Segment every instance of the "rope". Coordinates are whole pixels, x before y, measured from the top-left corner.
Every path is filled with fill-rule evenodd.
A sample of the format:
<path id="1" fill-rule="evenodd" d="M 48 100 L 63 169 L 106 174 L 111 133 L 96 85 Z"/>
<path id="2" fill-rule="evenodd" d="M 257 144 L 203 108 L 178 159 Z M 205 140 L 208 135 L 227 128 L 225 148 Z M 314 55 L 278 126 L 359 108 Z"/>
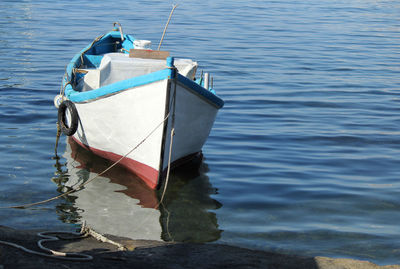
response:
<path id="1" fill-rule="evenodd" d="M 65 88 L 67 85 L 67 83 L 70 84 L 70 80 L 69 78 L 66 69 L 67 71 L 67 66 L 65 66 L 65 69 L 63 77 L 61 81 L 61 85 L 59 94 L 63 96 L 64 96 Z M 65 84 L 64 86 L 64 81 L 68 81 Z"/>
<path id="2" fill-rule="evenodd" d="M 159 45 L 157 50 L 159 51 L 161 47 L 161 45 L 163 41 L 166 31 L 172 16 L 175 9 L 175 8 L 179 5 L 175 4 L 172 9 L 167 22 L 164 29 L 161 40 L 160 41 Z"/>
<path id="3" fill-rule="evenodd" d="M 97 233 L 93 230 L 83 225 L 80 233 L 59 231 L 38 232 L 37 235 L 43 238 L 37 242 L 38 247 L 48 253 L 39 252 L 29 249 L 21 245 L 14 243 L 0 240 L 0 244 L 10 246 L 21 250 L 27 253 L 50 258 L 73 261 L 88 261 L 93 260 L 93 256 L 81 253 L 68 253 L 52 250 L 43 246 L 44 242 L 56 241 L 60 238 L 48 235 L 51 234 L 69 234 L 76 235 L 82 238 L 82 233 L 84 232 L 89 235 L 100 241 L 110 243 L 116 245 L 120 251 L 127 249 L 122 245 L 109 239 L 102 235 Z M 92 181 L 107 172 L 140 146 L 143 143 L 170 117 L 170 113 L 168 113 L 164 120 L 157 125 L 148 135 L 126 154 L 102 172 L 85 182 L 79 185 L 78 187 L 60 195 L 46 200 L 34 203 L 8 207 L 0 207 L 0 209 L 9 208 L 24 208 L 45 203 L 62 197 L 79 190 Z M 156 208 L 162 203 L 167 188 L 170 171 L 171 156 L 172 150 L 174 132 L 174 128 L 172 128 L 171 133 L 167 174 L 162 196 Z M 57 135 L 55 151 L 57 156 L 57 149 L 60 130 L 58 123 L 57 125 Z M 175 101 L 174 104 L 173 119 L 175 115 Z M 175 91 L 176 93 L 176 84 L 175 86 Z M 175 93 L 174 97 L 175 100 Z"/>
<path id="4" fill-rule="evenodd" d="M 21 250 L 28 253 L 44 257 L 73 261 L 88 261 L 93 260 L 93 257 L 89 255 L 81 253 L 70 253 L 55 251 L 45 247 L 43 245 L 44 242 L 56 241 L 60 238 L 53 236 L 48 235 L 51 234 L 66 234 L 78 236 L 76 239 L 84 237 L 79 233 L 74 232 L 56 231 L 49 231 L 45 232 L 40 232 L 36 235 L 43 238 L 37 242 L 38 247 L 48 253 L 46 253 L 35 251 L 24 247 L 24 246 L 14 243 L 0 240 L 0 244 L 10 246 Z"/>
<path id="5" fill-rule="evenodd" d="M 81 60 L 80 66 L 82 66 L 84 63 L 83 57 L 85 53 L 91 49 L 94 45 L 96 43 L 102 38 L 103 38 L 104 34 L 102 35 L 101 35 L 95 38 L 86 50 L 83 51 L 80 56 Z"/>
<path id="6" fill-rule="evenodd" d="M 66 253 L 52 250 L 43 246 L 43 242 L 56 241 L 60 238 L 48 235 L 57 233 L 62 234 L 69 234 L 76 235 L 82 238 L 82 234 L 90 235 L 99 241 L 106 242 L 116 245 L 121 250 L 127 249 L 122 245 L 109 239 L 102 235 L 97 233 L 88 227 L 86 227 L 84 222 L 80 233 L 59 231 L 45 232 L 40 232 L 36 234 L 43 238 L 37 242 L 38 247 L 48 253 L 46 253 L 35 251 L 14 243 L 0 240 L 0 244 L 10 246 L 21 250 L 28 253 L 44 257 L 73 261 L 88 261 L 93 260 L 93 257 L 89 255 L 81 253 Z M 103 171 L 92 178 L 74 188 L 69 191 L 57 196 L 41 201 L 33 203 L 21 205 L 5 207 L 0 207 L 0 209 L 21 208 L 25 208 L 46 203 L 60 198 L 80 190 L 85 186 L 108 171 L 115 166 L 135 150 L 149 138 L 170 116 L 170 111 L 163 120 L 143 139 L 133 148 L 127 153 Z M 168 161 L 167 172 L 163 192 L 160 200 L 155 207 L 156 208 L 162 204 L 163 202 L 168 184 L 170 174 L 173 142 L 173 138 L 175 134 L 175 130 L 174 126 L 175 122 L 176 94 L 176 80 L 175 82 L 174 93 L 172 101 L 173 111 L 172 109 L 171 131 Z M 59 125 L 57 122 L 57 135 L 55 147 L 55 154 L 57 158 L 58 141 L 61 134 L 61 130 Z"/>
<path id="7" fill-rule="evenodd" d="M 21 250 L 28 253 L 44 257 L 73 261 L 88 261 L 93 260 L 92 256 L 87 254 L 70 252 L 69 253 L 52 250 L 43 246 L 44 242 L 56 241 L 60 238 L 48 235 L 51 234 L 69 234 L 80 236 L 77 238 L 83 238 L 82 234 L 90 235 L 99 241 L 106 242 L 116 245 L 121 250 L 127 249 L 122 245 L 113 241 L 98 233 L 83 224 L 82 228 L 80 233 L 60 231 L 49 231 L 36 233 L 38 236 L 44 238 L 37 242 L 38 247 L 49 254 L 32 250 L 24 247 L 15 243 L 0 240 L 0 244 L 10 246 Z M 170 116 L 170 111 L 163 120 L 143 139 L 133 148 L 127 153 L 103 171 L 92 178 L 63 194 L 38 202 L 20 205 L 5 207 L 0 207 L 0 209 L 8 209 L 15 208 L 22 209 L 46 203 L 63 197 L 80 190 L 92 181 L 101 176 L 114 167 L 146 141 Z M 175 82 L 174 95 L 172 100 L 173 106 L 173 112 L 168 161 L 166 178 L 162 195 L 160 200 L 155 208 L 162 204 L 168 184 L 170 173 L 172 153 L 173 139 L 175 132 L 174 124 L 175 118 L 176 80 Z M 57 121 L 57 134 L 55 146 L 55 155 L 57 158 L 57 151 L 59 139 L 61 135 L 61 129 L 59 124 Z M 83 55 L 98 41 L 105 35 L 103 35 L 96 38 L 86 50 L 81 55 L 81 66 L 83 63 Z M 177 5 L 174 5 L 169 18 L 159 45 L 158 51 L 159 50 L 173 12 Z M 64 95 L 65 87 L 72 82 L 69 80 L 61 87 L 60 94 Z M 67 80 L 69 75 L 65 72 L 63 79 L 67 76 Z"/>
<path id="8" fill-rule="evenodd" d="M 174 129 L 175 123 L 175 119 L 176 99 L 176 87 L 177 83 L 175 78 L 174 91 L 172 103 L 173 109 L 171 124 L 171 130 L 170 141 L 169 154 L 167 170 L 167 174 L 166 176 L 164 188 L 160 201 L 158 205 L 162 203 L 163 201 L 166 190 L 168 183 L 170 172 L 172 152 L 173 138 L 175 134 L 175 127 Z"/>
<path id="9" fill-rule="evenodd" d="M 162 195 L 159 201 L 154 207 L 154 209 L 157 209 L 163 202 L 168 184 L 170 173 L 172 154 L 173 142 L 173 138 L 175 134 L 174 123 L 175 125 L 175 119 L 176 97 L 176 79 L 175 81 L 175 85 L 174 90 L 173 99 L 171 100 L 170 107 L 173 107 L 172 113 L 171 128 L 171 132 L 169 150 L 169 154 L 167 167 L 167 172 L 164 186 Z M 109 239 L 104 236 L 99 234 L 94 231 L 89 227 L 86 228 L 81 228 L 83 229 L 88 233 L 97 239 L 101 241 L 106 240 L 105 242 L 108 242 L 118 246 L 120 248 L 126 248 L 123 246 L 121 247 L 118 243 L 110 242 Z M 147 215 L 146 217 L 142 219 L 141 223 L 136 226 L 141 226 L 147 221 L 150 216 L 151 215 Z M 170 111 L 164 121 L 170 116 L 171 112 L 172 111 Z M 83 225 L 85 226 L 85 222 Z"/>
<path id="10" fill-rule="evenodd" d="M 164 196 L 167 188 L 170 172 L 170 167 L 172 151 L 173 139 L 174 134 L 175 130 L 173 127 L 171 131 L 170 142 L 169 155 L 168 164 L 167 173 L 165 181 L 164 189 L 159 203 L 157 204 L 159 205 L 163 202 Z"/>
<path id="11" fill-rule="evenodd" d="M 55 157 L 58 158 L 57 151 L 59 139 L 61 135 L 61 128 L 59 123 L 57 122 L 56 124 L 57 128 L 57 132 L 55 146 Z"/>
<path id="12" fill-rule="evenodd" d="M 63 197 L 80 190 L 86 185 L 107 172 L 119 163 L 130 154 L 135 150 L 142 144 L 169 118 L 170 113 L 168 113 L 164 119 L 142 140 L 133 148 L 127 153 L 103 171 L 92 178 L 72 189 L 64 193 L 54 197 L 48 199 L 33 203 L 4 207 L 0 207 L 0 209 L 9 209 L 13 208 L 18 209 L 22 209 L 46 203 Z"/>
<path id="13" fill-rule="evenodd" d="M 103 235 L 96 232 L 92 229 L 91 228 L 86 226 L 84 221 L 82 228 L 82 232 L 83 230 L 86 234 L 90 235 L 97 240 L 101 242 L 107 243 L 117 246 L 119 251 L 124 251 L 128 249 L 123 245 L 108 238 Z"/>

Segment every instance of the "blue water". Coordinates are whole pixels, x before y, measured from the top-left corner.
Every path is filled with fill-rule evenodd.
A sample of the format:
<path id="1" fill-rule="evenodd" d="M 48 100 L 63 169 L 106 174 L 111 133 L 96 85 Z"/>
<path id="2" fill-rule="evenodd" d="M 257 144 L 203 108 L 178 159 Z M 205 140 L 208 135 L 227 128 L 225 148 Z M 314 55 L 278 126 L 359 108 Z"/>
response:
<path id="1" fill-rule="evenodd" d="M 310 0 L 230 1 L 179 1 L 162 47 L 174 56 L 192 58 L 213 75 L 215 89 L 225 102 L 203 151 L 204 159 L 199 173 L 176 171 L 168 195 L 167 210 L 161 209 L 160 223 L 174 215 L 175 241 L 209 241 L 284 253 L 365 259 L 380 264 L 400 263 L 400 52 L 400 6 L 398 1 L 350 0 Z M 64 154 L 58 162 L 54 157 L 56 111 L 52 104 L 53 97 L 58 93 L 65 66 L 73 55 L 99 35 L 110 30 L 114 21 L 119 21 L 126 32 L 139 38 L 151 40 L 156 48 L 173 3 L 166 1 L 51 1 L 2 1 L 0 6 L 0 201 L 2 206 L 33 202 L 51 197 L 63 191 L 63 184 L 72 176 L 66 165 L 69 161 Z M 0 224 L 18 228 L 55 229 L 74 229 L 84 210 L 74 205 L 74 196 L 34 208 L 0 210 Z M 84 166 L 105 161 L 89 155 Z M 66 149 L 67 141 L 62 137 L 58 150 L 62 154 Z M 204 220 L 205 225 L 194 225 L 197 217 Z M 165 240 L 170 240 L 174 233 L 161 236 Z"/>

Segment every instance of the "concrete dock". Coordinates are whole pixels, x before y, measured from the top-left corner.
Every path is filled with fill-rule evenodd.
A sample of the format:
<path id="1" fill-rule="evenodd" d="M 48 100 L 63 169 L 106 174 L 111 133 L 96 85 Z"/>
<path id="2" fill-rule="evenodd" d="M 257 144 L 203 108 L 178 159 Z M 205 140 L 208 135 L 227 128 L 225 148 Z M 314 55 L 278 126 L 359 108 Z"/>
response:
<path id="1" fill-rule="evenodd" d="M 40 268 L 95 268 L 100 269 L 121 268 L 197 268 L 306 268 L 331 269 L 335 268 L 352 269 L 360 268 L 365 269 L 400 269 L 400 265 L 393 265 L 379 266 L 370 262 L 350 259 L 336 259 L 325 257 L 303 257 L 241 248 L 218 244 L 169 243 L 140 240 L 134 240 L 118 238 L 111 239 L 125 246 L 127 250 L 121 251 L 113 244 L 101 242 L 90 236 L 85 238 L 72 240 L 64 237 L 54 242 L 46 242 L 44 246 L 58 251 L 84 253 L 92 256 L 94 260 L 86 261 L 68 261 L 38 256 L 4 244 L 0 244 L 0 269 L 17 268 Z M 0 225 L 0 241 L 6 241 L 21 245 L 31 250 L 42 251 L 36 244 L 41 238 L 36 234 L 41 231 L 23 230 L 18 230 Z"/>

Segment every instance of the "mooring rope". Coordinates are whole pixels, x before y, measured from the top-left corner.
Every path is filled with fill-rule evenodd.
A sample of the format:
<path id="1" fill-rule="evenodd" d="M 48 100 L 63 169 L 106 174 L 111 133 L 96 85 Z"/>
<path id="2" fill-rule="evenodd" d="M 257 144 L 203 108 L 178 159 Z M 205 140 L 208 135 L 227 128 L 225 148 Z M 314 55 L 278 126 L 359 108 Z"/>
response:
<path id="1" fill-rule="evenodd" d="M 26 204 L 11 206 L 4 207 L 0 207 L 0 209 L 9 209 L 13 208 L 22 209 L 42 204 L 61 198 L 77 191 L 81 190 L 84 186 L 88 184 L 97 178 L 101 176 L 107 172 L 119 163 L 146 141 L 169 117 L 170 113 L 168 113 L 166 117 L 141 141 L 127 153 L 103 171 L 92 178 L 72 189 L 64 193 L 54 197 L 44 200 L 37 202 Z"/>
<path id="2" fill-rule="evenodd" d="M 25 247 L 21 245 L 14 243 L 0 240 L 0 244 L 10 246 L 21 250 L 28 253 L 44 257 L 73 261 L 88 261 L 93 260 L 93 257 L 90 255 L 82 253 L 67 252 L 63 252 L 52 250 L 43 246 L 44 242 L 56 241 L 60 239 L 56 236 L 52 236 L 49 234 L 65 234 L 77 236 L 77 237 L 71 239 L 77 239 L 85 237 L 80 233 L 73 232 L 57 231 L 47 231 L 45 232 L 40 232 L 35 235 L 40 236 L 38 237 L 44 238 L 37 242 L 38 247 L 47 253 L 32 250 Z"/>
<path id="3" fill-rule="evenodd" d="M 80 236 L 77 238 L 82 238 L 86 235 L 90 235 L 100 241 L 112 244 L 117 246 L 119 250 L 127 250 L 124 246 L 107 238 L 91 229 L 84 224 L 83 225 L 80 233 L 60 231 L 49 231 L 37 233 L 37 235 L 43 238 L 37 242 L 39 248 L 48 253 L 39 252 L 29 249 L 21 245 L 14 243 L 0 240 L 0 244 L 10 246 L 21 250 L 28 253 L 44 257 L 73 261 L 89 261 L 94 259 L 91 255 L 80 253 L 70 253 L 55 251 L 43 246 L 44 242 L 60 240 L 56 237 L 48 234 L 70 234 Z M 7 207 L 0 207 L 0 209 L 21 208 L 25 208 L 49 202 L 55 200 L 72 193 L 78 191 L 86 185 L 108 171 L 120 162 L 135 150 L 151 136 L 169 117 L 171 113 L 168 113 L 166 117 L 141 141 L 126 154 L 103 171 L 87 181 L 79 185 L 75 188 L 58 196 L 49 199 L 34 203 Z M 167 187 L 170 172 L 171 154 L 173 141 L 174 129 L 173 127 L 171 131 L 170 149 L 166 179 L 163 192 L 162 197 L 156 207 L 157 208 L 162 203 Z M 57 137 L 55 151 L 57 156 L 57 146 L 59 137 Z M 59 127 L 57 123 L 57 136 L 59 136 Z M 175 114 L 175 107 L 174 112 Z"/>
<path id="4" fill-rule="evenodd" d="M 163 202 L 164 196 L 167 188 L 170 173 L 171 161 L 172 149 L 173 141 L 173 137 L 175 133 L 175 129 L 173 128 L 172 127 L 170 139 L 169 157 L 168 161 L 167 172 L 164 187 L 162 195 L 160 200 L 157 206 L 157 207 Z"/>
<path id="5" fill-rule="evenodd" d="M 39 248 L 47 252 L 47 253 L 40 252 L 29 249 L 21 245 L 14 243 L 0 240 L 0 244 L 10 246 L 21 250 L 28 253 L 44 257 L 66 260 L 73 261 L 88 261 L 93 260 L 93 256 L 81 253 L 66 253 L 52 250 L 43 246 L 43 242 L 54 241 L 59 240 L 58 237 L 48 235 L 51 234 L 70 234 L 80 236 L 77 238 L 82 238 L 88 235 L 90 235 L 98 240 L 116 245 L 120 251 L 127 249 L 122 245 L 109 239 L 102 235 L 97 233 L 93 230 L 83 224 L 80 233 L 60 231 L 49 231 L 36 233 L 37 235 L 43 238 L 37 242 Z M 127 153 L 103 171 L 92 178 L 72 189 L 60 195 L 41 201 L 33 203 L 6 207 L 0 207 L 0 209 L 10 209 L 15 208 L 22 209 L 46 203 L 60 198 L 80 190 L 85 186 L 114 167 L 135 150 L 149 138 L 161 125 L 167 121 L 171 114 L 171 109 L 163 120 L 144 138 L 134 147 Z M 171 125 L 171 132 L 167 168 L 167 172 L 162 195 L 155 208 L 159 207 L 163 202 L 168 184 L 170 174 L 173 142 L 173 138 L 175 134 L 175 127 L 174 129 L 175 121 L 176 99 L 176 80 L 175 78 L 174 92 L 170 107 L 173 106 Z M 55 147 L 55 155 L 57 156 L 58 141 L 61 134 L 61 130 L 59 125 L 57 122 L 57 135 Z"/>
<path id="6" fill-rule="evenodd" d="M 37 242 L 39 248 L 48 253 L 39 252 L 29 249 L 21 245 L 14 243 L 0 240 L 0 244 L 10 246 L 21 250 L 28 253 L 44 257 L 66 260 L 73 261 L 88 261 L 93 260 L 93 256 L 81 253 L 66 253 L 52 250 L 43 246 L 43 242 L 55 241 L 59 240 L 58 237 L 48 235 L 51 234 L 70 234 L 78 236 L 81 238 L 83 233 L 90 235 L 100 241 L 110 243 L 117 246 L 119 250 L 125 250 L 126 248 L 122 245 L 116 242 L 110 240 L 104 236 L 83 225 L 80 233 L 60 231 L 47 231 L 38 233 L 37 235 L 43 238 Z M 169 117 L 171 113 L 168 113 L 166 117 L 141 141 L 126 154 L 103 171 L 92 178 L 67 192 L 52 198 L 38 202 L 28 204 L 6 207 L 0 207 L 0 209 L 21 208 L 25 208 L 49 202 L 55 200 L 72 193 L 78 191 L 85 186 L 108 171 L 120 162 L 135 150 L 151 136 Z M 174 128 L 171 131 L 170 148 L 166 180 L 162 196 L 157 206 L 158 207 L 162 202 L 167 188 L 170 171 L 171 158 L 171 154 L 173 142 Z M 57 153 L 58 138 L 57 136 L 55 152 Z M 175 114 L 175 107 L 174 112 Z"/>
<path id="7" fill-rule="evenodd" d="M 81 228 L 81 234 L 89 235 L 101 242 L 108 243 L 118 247 L 118 250 L 121 251 L 127 250 L 127 248 L 123 245 L 110 239 L 103 235 L 96 232 L 91 228 L 87 226 L 86 225 L 85 221 L 84 221 Z"/>
<path id="8" fill-rule="evenodd" d="M 61 128 L 59 122 L 56 123 L 57 129 L 56 139 L 55 146 L 55 157 L 58 158 L 58 156 L 57 152 L 59 139 L 61 135 Z"/>
<path id="9" fill-rule="evenodd" d="M 18 244 L 0 240 L 0 244 L 10 246 L 21 250 L 27 253 L 50 258 L 73 261 L 88 261 L 93 260 L 93 256 L 87 254 L 70 252 L 70 253 L 52 250 L 43 246 L 43 242 L 56 241 L 60 238 L 49 234 L 67 234 L 77 236 L 75 239 L 82 238 L 90 235 L 98 240 L 116 245 L 120 251 L 126 249 L 123 245 L 113 241 L 85 226 L 83 222 L 80 233 L 60 231 L 48 231 L 36 233 L 38 237 L 44 238 L 36 242 L 39 248 L 46 252 L 46 253 L 35 251 Z M 0 209 L 22 209 L 46 203 L 63 197 L 75 192 L 80 191 L 83 187 L 104 174 L 118 164 L 147 140 L 161 125 L 167 121 L 171 113 L 171 109 L 164 119 L 145 137 L 134 147 L 127 153 L 103 171 L 87 181 L 68 191 L 57 196 L 37 202 L 26 204 L 4 207 L 0 207 Z M 168 184 L 170 174 L 173 142 L 173 138 L 175 134 L 175 130 L 174 126 L 175 120 L 175 112 L 176 86 L 177 82 L 175 77 L 174 81 L 175 85 L 172 102 L 173 110 L 171 125 L 171 131 L 167 169 L 163 192 L 161 197 L 155 208 L 159 207 L 163 202 Z M 68 84 L 72 84 L 71 79 L 66 71 L 63 76 L 59 95 L 64 96 L 65 89 Z M 80 56 L 80 66 L 84 65 L 84 54 L 92 48 L 105 35 L 101 35 L 94 39 L 87 49 L 82 52 Z M 57 151 L 59 139 L 61 135 L 61 130 L 60 125 L 57 121 L 57 134 L 55 146 L 55 157 L 58 158 Z M 163 35 L 158 46 L 158 50 L 160 49 L 168 24 L 177 5 L 174 5 L 164 30 Z M 123 41 L 122 29 L 120 26 L 121 40 Z M 75 68 L 71 71 L 74 72 Z"/>
<path id="10" fill-rule="evenodd" d="M 161 39 L 159 43 L 158 48 L 157 50 L 159 51 L 161 47 L 164 37 L 170 21 L 173 13 L 175 9 L 178 5 L 176 4 L 174 5 L 173 6 L 167 22 L 164 29 Z"/>
<path id="11" fill-rule="evenodd" d="M 168 160 L 167 173 L 165 181 L 164 188 L 161 198 L 158 204 L 159 206 L 163 201 L 164 197 L 168 183 L 170 173 L 171 161 L 172 154 L 173 138 L 175 134 L 175 120 L 176 100 L 176 90 L 177 82 L 175 78 L 174 89 L 174 90 L 172 102 L 173 109 L 172 111 L 171 128 L 170 143 Z"/>
<path id="12" fill-rule="evenodd" d="M 84 63 L 84 57 L 83 59 L 84 54 L 90 50 L 95 44 L 96 43 L 104 37 L 104 34 L 101 35 L 95 38 L 89 46 L 81 53 L 80 57 L 81 61 L 80 65 L 81 67 Z"/>

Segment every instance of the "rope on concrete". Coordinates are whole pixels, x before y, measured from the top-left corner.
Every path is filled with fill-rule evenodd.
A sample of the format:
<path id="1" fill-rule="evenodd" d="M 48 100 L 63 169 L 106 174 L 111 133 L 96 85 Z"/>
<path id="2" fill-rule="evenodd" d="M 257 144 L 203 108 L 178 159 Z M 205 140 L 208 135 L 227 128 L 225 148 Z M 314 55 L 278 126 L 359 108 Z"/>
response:
<path id="1" fill-rule="evenodd" d="M 67 234 L 77 236 L 79 236 L 73 239 L 82 238 L 82 234 L 74 232 L 56 231 L 48 231 L 44 232 L 40 232 L 36 234 L 43 238 L 37 242 L 38 247 L 47 253 L 32 250 L 24 247 L 24 246 L 14 243 L 0 240 L 0 244 L 10 246 L 21 250 L 28 253 L 44 257 L 64 260 L 75 261 L 88 261 L 93 260 L 93 257 L 90 255 L 82 253 L 70 253 L 55 251 L 45 247 L 43 245 L 44 242 L 55 241 L 59 240 L 59 238 L 55 236 L 51 236 L 50 234 Z"/>

